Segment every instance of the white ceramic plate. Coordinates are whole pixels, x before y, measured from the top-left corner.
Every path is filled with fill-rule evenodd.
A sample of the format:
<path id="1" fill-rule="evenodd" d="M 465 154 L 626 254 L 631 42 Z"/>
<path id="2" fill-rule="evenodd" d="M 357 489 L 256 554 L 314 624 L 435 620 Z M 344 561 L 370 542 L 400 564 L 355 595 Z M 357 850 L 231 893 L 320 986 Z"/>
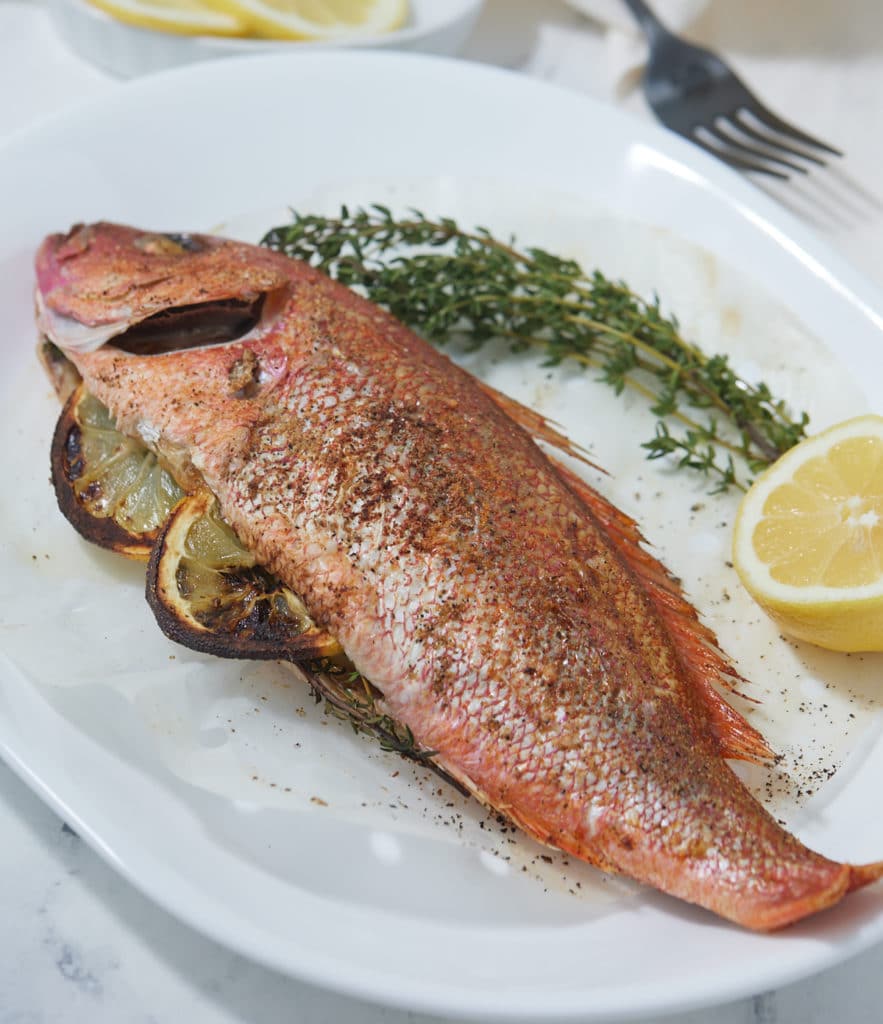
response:
<path id="1" fill-rule="evenodd" d="M 812 405 L 822 421 L 879 401 L 882 300 L 870 286 L 753 187 L 675 138 L 571 93 L 489 68 L 403 55 L 331 53 L 206 64 L 139 81 L 88 107 L 44 123 L 0 149 L 3 481 L 1 564 L 0 754 L 116 868 L 169 911 L 227 945 L 292 975 L 383 1002 L 441 1013 L 508 1019 L 626 1019 L 710 1004 L 769 989 L 821 969 L 883 937 L 883 892 L 863 890 L 834 910 L 776 936 L 752 935 L 678 902 L 554 858 L 550 865 L 529 841 L 493 830 L 478 809 L 328 720 L 272 666 L 230 665 L 177 649 L 160 637 L 143 602 L 141 569 L 81 543 L 58 515 L 48 484 L 48 442 L 57 409 L 32 357 L 31 260 L 39 239 L 76 221 L 111 218 L 155 229 L 202 229 L 225 223 L 247 234 L 272 218 L 258 211 L 290 204 L 313 208 L 339 199 L 414 202 L 573 252 L 664 296 L 711 349 L 727 343 L 742 364 L 761 369 L 786 396 Z M 715 504 L 693 483 L 643 463 L 632 434 L 653 424 L 636 404 L 628 412 L 575 370 L 548 373 L 532 360 L 480 357 L 471 364 L 498 385 L 555 413 L 615 471 L 611 494 L 644 523 L 765 700 L 757 720 L 786 754 L 782 777 L 746 776 L 758 791 L 776 783 L 775 808 L 803 838 L 830 855 L 861 862 L 883 856 L 883 819 L 875 813 L 883 762 L 879 715 L 880 658 L 846 659 L 784 644 L 740 592 L 725 562 L 729 504 Z"/>
<path id="2" fill-rule="evenodd" d="M 47 0 L 57 31 L 80 56 L 121 77 L 132 77 L 183 64 L 226 56 L 242 56 L 276 52 L 303 53 L 327 48 L 332 44 L 309 41 L 298 42 L 181 35 L 144 29 L 121 22 L 83 0 Z M 398 30 L 382 35 L 343 40 L 336 45 L 369 48 L 409 50 L 442 55 L 456 55 L 468 38 L 481 11 L 483 0 L 410 0 L 408 22 Z"/>

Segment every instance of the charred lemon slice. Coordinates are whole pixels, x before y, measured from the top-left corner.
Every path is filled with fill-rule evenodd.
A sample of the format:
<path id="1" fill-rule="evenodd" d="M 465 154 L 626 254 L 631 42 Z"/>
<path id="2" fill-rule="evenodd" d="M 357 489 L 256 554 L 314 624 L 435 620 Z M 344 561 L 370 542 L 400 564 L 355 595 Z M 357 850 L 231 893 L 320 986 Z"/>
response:
<path id="1" fill-rule="evenodd" d="M 334 657 L 342 651 L 336 640 L 316 626 L 302 600 L 259 565 L 220 516 L 214 495 L 204 490 L 183 500 L 163 530 L 150 558 L 147 575 L 147 599 L 163 632 L 171 639 L 193 649 L 223 657 L 304 661 Z"/>
<path id="2" fill-rule="evenodd" d="M 60 510 L 83 537 L 103 547 L 133 558 L 147 560 L 160 529 L 184 493 L 154 455 L 142 443 L 119 432 L 107 408 L 80 385 L 71 394 L 63 409 L 54 434 L 51 453 L 52 477 Z"/>
<path id="3" fill-rule="evenodd" d="M 220 516 L 214 496 L 206 490 L 186 497 L 177 507 L 157 541 L 148 564 L 146 596 L 161 629 L 171 639 L 197 651 L 228 658 L 285 660 L 332 714 L 350 722 L 354 730 L 376 738 L 384 750 L 397 752 L 431 769 L 463 792 L 463 787 L 432 760 L 436 752 L 420 748 L 410 730 L 380 709 L 381 693 L 357 672 L 334 637 L 318 628 L 300 597 L 259 565 Z"/>

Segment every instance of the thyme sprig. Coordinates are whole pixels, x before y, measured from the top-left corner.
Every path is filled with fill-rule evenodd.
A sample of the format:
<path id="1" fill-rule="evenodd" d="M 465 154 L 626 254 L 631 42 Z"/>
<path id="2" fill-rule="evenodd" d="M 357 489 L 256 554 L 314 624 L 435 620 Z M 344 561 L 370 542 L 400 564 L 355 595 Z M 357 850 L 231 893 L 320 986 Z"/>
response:
<path id="1" fill-rule="evenodd" d="M 370 682 L 348 665 L 343 667 L 330 659 L 323 659 L 300 666 L 317 701 L 324 701 L 326 712 L 350 724 L 354 732 L 373 737 L 384 751 L 397 753 L 434 772 L 465 795 L 469 794 L 461 783 L 448 774 L 434 759 L 436 752 L 419 745 L 410 728 L 383 711 L 378 705 L 381 694 Z"/>
<path id="2" fill-rule="evenodd" d="M 676 317 L 662 314 L 658 297 L 648 301 L 597 270 L 587 275 L 576 262 L 533 247 L 518 249 L 514 239 L 500 241 L 483 228 L 465 232 L 452 218 L 429 219 L 417 210 L 397 219 L 387 207 L 376 204 L 351 211 L 344 205 L 336 218 L 294 213 L 292 223 L 271 229 L 262 244 L 310 263 L 344 283 L 362 289 L 369 297 L 438 345 L 457 337 L 476 349 L 492 339 L 507 339 L 516 351 L 538 346 L 546 352 L 545 365 L 555 366 L 567 358 L 600 369 L 600 379 L 620 394 L 628 387 L 644 395 L 658 419 L 654 436 L 642 444 L 650 459 L 669 458 L 712 479 L 715 493 L 733 486 L 745 490 L 748 476 L 767 466 L 806 435 L 807 414 L 792 415 L 764 383 L 752 384 L 737 376 L 724 355 L 709 356 L 683 338 Z"/>

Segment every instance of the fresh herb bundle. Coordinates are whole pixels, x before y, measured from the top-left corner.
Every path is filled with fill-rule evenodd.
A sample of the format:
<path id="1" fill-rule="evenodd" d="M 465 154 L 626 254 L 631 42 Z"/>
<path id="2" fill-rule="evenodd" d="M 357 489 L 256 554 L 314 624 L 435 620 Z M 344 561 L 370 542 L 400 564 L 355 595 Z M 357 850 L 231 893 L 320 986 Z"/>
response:
<path id="1" fill-rule="evenodd" d="M 708 356 L 681 336 L 676 318 L 662 315 L 658 298 L 648 301 L 634 294 L 625 284 L 609 280 L 599 270 L 587 275 L 577 263 L 536 248 L 517 249 L 514 240 L 502 242 L 481 227 L 469 233 L 447 218 L 432 220 L 415 210 L 399 220 L 383 205 L 353 211 L 343 206 L 338 217 L 293 214 L 293 223 L 270 230 L 262 243 L 315 266 L 344 283 L 364 290 L 368 297 L 437 345 L 458 336 L 476 348 L 494 338 L 508 339 L 516 350 L 537 346 L 545 351 L 547 366 L 569 358 L 600 369 L 600 378 L 620 394 L 627 386 L 645 395 L 658 419 L 654 436 L 643 444 L 650 459 L 667 457 L 712 479 L 714 492 L 747 487 L 745 476 L 763 469 L 805 436 L 808 415 L 791 416 L 783 401 L 775 399 L 766 384 L 750 384 L 734 373 L 725 355 Z"/>

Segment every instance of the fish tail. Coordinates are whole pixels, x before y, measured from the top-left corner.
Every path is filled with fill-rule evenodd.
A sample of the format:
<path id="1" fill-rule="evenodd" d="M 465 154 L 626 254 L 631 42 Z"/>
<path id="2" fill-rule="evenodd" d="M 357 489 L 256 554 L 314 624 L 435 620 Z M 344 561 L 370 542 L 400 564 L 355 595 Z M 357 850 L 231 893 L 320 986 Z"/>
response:
<path id="1" fill-rule="evenodd" d="M 791 899 L 767 905 L 743 907 L 742 913 L 733 917 L 741 923 L 758 931 L 772 931 L 782 928 L 837 904 L 847 894 L 883 878 L 883 861 L 861 865 L 839 864 L 831 863 L 832 870 L 827 884 L 809 890 Z"/>
<path id="2" fill-rule="evenodd" d="M 883 860 L 862 865 L 847 865 L 850 873 L 847 891 L 851 892 L 874 882 L 883 877 Z"/>

